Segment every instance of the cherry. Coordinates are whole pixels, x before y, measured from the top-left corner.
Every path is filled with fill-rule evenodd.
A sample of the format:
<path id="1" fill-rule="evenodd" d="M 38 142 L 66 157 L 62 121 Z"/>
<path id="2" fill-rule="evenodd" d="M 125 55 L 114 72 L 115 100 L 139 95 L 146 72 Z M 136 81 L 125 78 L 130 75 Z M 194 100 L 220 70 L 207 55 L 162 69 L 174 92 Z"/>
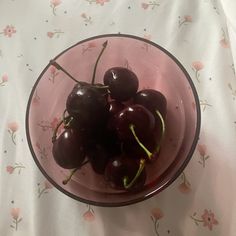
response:
<path id="1" fill-rule="evenodd" d="M 139 139 L 143 139 L 147 137 L 151 134 L 153 130 L 155 125 L 155 121 L 154 117 L 150 111 L 149 111 L 144 107 L 140 105 L 133 105 L 127 107 L 123 110 L 118 113 L 115 118 L 115 125 L 117 133 L 120 139 L 125 141 L 126 140 L 134 140 L 134 136 L 132 130 L 131 132 L 131 127 L 132 125 L 134 130 L 135 128 L 135 132 Z"/>
<path id="2" fill-rule="evenodd" d="M 109 112 L 110 116 L 114 116 L 119 112 L 125 108 L 125 105 L 122 103 L 115 100 L 113 100 L 109 102 Z"/>
<path id="3" fill-rule="evenodd" d="M 111 155 L 107 149 L 103 146 L 101 144 L 97 144 L 88 150 L 87 154 L 88 160 L 89 160 L 94 171 L 98 174 L 104 174 L 105 168 L 108 162 L 111 157 Z"/>
<path id="4" fill-rule="evenodd" d="M 93 129 L 94 126 L 97 126 L 105 122 L 108 116 L 108 112 L 109 106 L 107 100 L 103 95 L 98 89 L 86 84 L 85 85 L 77 84 L 76 84 L 73 89 L 69 95 L 67 99 L 66 106 L 67 112 L 73 117 L 78 120 L 78 124 L 83 127 L 89 127 Z"/>
<path id="5" fill-rule="evenodd" d="M 109 89 L 111 97 L 112 98 L 118 101 L 126 101 L 133 97 L 136 93 L 138 89 L 138 85 L 139 85 L 138 79 L 135 73 L 126 68 L 120 67 L 115 67 L 111 68 L 105 72 L 103 80 L 105 85 L 109 86 Z"/>
<path id="6" fill-rule="evenodd" d="M 53 156 L 57 164 L 62 167 L 68 169 L 76 168 L 80 166 L 85 159 L 85 151 L 83 143 L 83 140 L 81 136 L 77 130 L 70 128 L 66 128 L 63 132 L 58 138 L 54 139 L 53 140 L 53 151 L 52 149 Z"/>
<path id="7" fill-rule="evenodd" d="M 146 178 L 146 173 L 144 164 L 146 163 L 142 161 L 137 161 L 128 157 L 123 154 L 124 155 L 117 156 L 111 159 L 108 163 L 105 170 L 105 178 L 108 182 L 111 187 L 117 189 L 139 189 L 144 186 Z"/>
<path id="8" fill-rule="evenodd" d="M 142 105 L 154 114 L 156 114 L 156 110 L 158 110 L 161 114 L 164 120 L 167 112 L 167 103 L 166 99 L 164 95 L 158 91 L 151 89 L 146 89 L 138 92 L 135 96 L 133 102 L 136 104 Z M 156 118 L 156 115 L 155 116 Z"/>
<path id="9" fill-rule="evenodd" d="M 107 125 L 108 129 L 113 130 L 115 130 L 115 118 L 118 113 L 126 107 L 124 104 L 115 100 L 113 100 L 109 102 L 109 121 L 108 119 Z"/>

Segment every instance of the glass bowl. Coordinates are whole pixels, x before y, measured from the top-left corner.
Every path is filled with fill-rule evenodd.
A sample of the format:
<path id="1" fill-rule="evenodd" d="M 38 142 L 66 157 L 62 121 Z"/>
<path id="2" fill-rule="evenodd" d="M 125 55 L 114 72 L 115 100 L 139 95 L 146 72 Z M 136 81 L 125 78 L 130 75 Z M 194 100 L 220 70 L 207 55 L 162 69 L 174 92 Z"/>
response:
<path id="1" fill-rule="evenodd" d="M 28 143 L 35 162 L 44 175 L 58 190 L 75 199 L 88 204 L 111 207 L 128 205 L 142 201 L 160 192 L 173 182 L 181 173 L 191 158 L 198 140 L 200 129 L 200 108 L 197 93 L 190 76 L 178 60 L 166 50 L 153 42 L 135 36 L 120 34 L 110 34 L 93 37 L 82 41 L 67 49 L 53 59 L 69 72 L 76 80 L 90 82 L 92 77 L 94 65 L 103 43 L 107 40 L 108 44 L 97 67 L 96 82 L 102 82 L 105 71 L 113 66 L 120 66 L 132 69 L 139 78 L 139 90 L 146 88 L 155 89 L 163 93 L 167 100 L 166 133 L 159 158 L 152 164 L 147 166 L 147 179 L 144 187 L 138 191 L 120 191 L 110 188 L 107 184 L 102 175 L 95 174 L 90 165 L 85 165 L 75 174 L 66 186 L 61 183 L 71 171 L 58 167 L 52 155 L 52 134 L 65 108 L 66 99 L 75 84 L 63 71 L 57 69 L 49 63 L 39 76 L 32 90 L 28 103 L 26 117 L 26 128 Z"/>

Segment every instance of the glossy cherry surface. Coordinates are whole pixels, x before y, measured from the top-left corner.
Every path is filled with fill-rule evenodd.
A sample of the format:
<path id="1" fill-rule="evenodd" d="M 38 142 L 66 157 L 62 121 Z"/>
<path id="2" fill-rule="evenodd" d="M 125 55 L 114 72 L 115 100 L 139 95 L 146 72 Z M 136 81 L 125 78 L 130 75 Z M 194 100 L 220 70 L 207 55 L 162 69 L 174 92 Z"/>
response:
<path id="1" fill-rule="evenodd" d="M 112 188 L 119 189 L 124 189 L 124 177 L 128 177 L 130 181 L 134 178 L 139 168 L 139 162 L 136 160 L 132 159 L 127 156 L 123 155 L 119 156 L 117 156 L 109 161 L 106 167 L 105 172 L 105 177 L 108 182 Z M 131 189 L 139 189 L 143 186 L 144 186 L 146 178 L 146 174 L 145 167 L 137 179 L 133 186 L 132 185 Z"/>
<path id="2" fill-rule="evenodd" d="M 96 126 L 101 124 L 102 123 L 106 122 L 109 107 L 108 104 L 106 97 L 101 92 L 98 88 L 94 88 L 93 86 L 89 85 L 84 85 L 76 84 L 75 86 L 69 95 L 67 99 L 66 106 L 66 108 L 69 114 L 70 115 L 74 117 L 79 121 L 78 123 L 82 127 L 88 127 L 93 128 L 93 126 Z"/>
<path id="3" fill-rule="evenodd" d="M 156 113 L 156 109 L 157 110 L 161 113 L 163 117 L 165 117 L 167 112 L 167 102 L 165 96 L 160 92 L 156 90 L 152 89 L 146 89 L 139 91 L 134 97 L 133 103 L 141 105 L 143 106 L 149 110 L 154 114 Z"/>
<path id="4" fill-rule="evenodd" d="M 53 148 L 52 153 L 53 151 L 53 156 L 57 164 L 62 167 L 68 169 L 76 168 L 79 167 L 84 160 L 85 158 L 85 151 L 83 143 L 84 141 L 78 131 L 74 129 L 69 128 L 65 130 L 64 130 L 62 134 L 53 142 Z"/>
<path id="5" fill-rule="evenodd" d="M 133 105 L 127 107 L 123 110 L 118 113 L 115 119 L 115 124 L 116 130 L 118 135 L 121 140 L 134 140 L 134 136 L 131 131 L 130 126 L 133 125 L 137 136 L 141 140 L 149 136 L 152 132 L 154 128 L 155 124 L 155 119 L 151 112 L 149 111 L 144 107 L 140 105 Z"/>
<path id="6" fill-rule="evenodd" d="M 123 67 L 114 67 L 109 69 L 105 72 L 104 79 L 104 84 L 108 86 L 109 86 L 109 90 L 111 94 L 110 94 L 112 98 L 118 101 L 126 101 L 133 97 L 137 91 L 138 89 L 139 84 L 138 79 L 135 73 L 128 69 Z"/>

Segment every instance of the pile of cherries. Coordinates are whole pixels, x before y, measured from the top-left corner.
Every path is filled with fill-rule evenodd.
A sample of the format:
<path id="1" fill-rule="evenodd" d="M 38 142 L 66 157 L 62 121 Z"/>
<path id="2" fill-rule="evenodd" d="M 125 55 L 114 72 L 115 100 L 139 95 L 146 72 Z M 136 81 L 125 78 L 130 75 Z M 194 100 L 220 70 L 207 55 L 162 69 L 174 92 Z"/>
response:
<path id="1" fill-rule="evenodd" d="M 146 89 L 138 91 L 139 83 L 138 79 L 135 73 L 127 68 L 119 67 L 114 67 L 107 70 L 104 75 L 103 84 L 95 84 L 95 75 L 98 62 L 103 52 L 107 45 L 106 41 L 97 59 L 94 69 L 93 77 L 91 83 L 84 82 L 76 80 L 55 61 L 51 61 L 51 64 L 63 71 L 72 79 L 77 82 L 67 98 L 65 111 L 62 120 L 58 125 L 52 137 L 53 147 L 53 156 L 57 164 L 62 167 L 68 169 L 72 169 L 70 176 L 62 183 L 66 184 L 71 179 L 72 175 L 86 163 L 90 163 L 94 172 L 102 175 L 112 188 L 123 190 L 127 190 L 140 189 L 145 183 L 147 173 L 145 168 L 146 164 L 151 164 L 158 157 L 165 130 L 165 120 L 167 105 L 166 98 L 158 91 L 151 89 Z M 64 125 L 64 130 L 57 138 L 57 133 L 60 125 Z"/>

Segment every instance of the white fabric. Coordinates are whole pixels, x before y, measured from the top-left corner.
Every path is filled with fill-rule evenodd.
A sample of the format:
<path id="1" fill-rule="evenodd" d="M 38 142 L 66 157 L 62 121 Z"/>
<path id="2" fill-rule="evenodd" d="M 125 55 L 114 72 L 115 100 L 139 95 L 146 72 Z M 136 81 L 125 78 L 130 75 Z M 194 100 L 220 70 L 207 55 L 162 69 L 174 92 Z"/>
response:
<path id="1" fill-rule="evenodd" d="M 5 236 L 15 235 L 24 236 L 78 235 L 89 236 L 144 236 L 155 235 L 196 236 L 221 235 L 234 236 L 236 231 L 236 187 L 235 183 L 236 173 L 236 85 L 234 64 L 236 60 L 236 4 L 234 0 L 222 0 L 222 3 L 216 0 L 139 0 L 135 1 L 129 0 L 50 0 L 35 1 L 25 0 L 0 0 L 0 7 L 0 141 L 0 235 Z M 136 35 L 150 39 L 173 53 L 183 64 L 191 76 L 196 87 L 201 101 L 202 123 L 199 143 L 192 159 L 182 175 L 169 187 L 158 195 L 141 203 L 121 208 L 104 208 L 89 206 L 71 199 L 54 188 L 49 184 L 36 166 L 28 147 L 25 131 L 25 116 L 27 103 L 31 89 L 40 73 L 52 58 L 66 48 L 81 40 L 95 35 L 118 32 Z"/>

